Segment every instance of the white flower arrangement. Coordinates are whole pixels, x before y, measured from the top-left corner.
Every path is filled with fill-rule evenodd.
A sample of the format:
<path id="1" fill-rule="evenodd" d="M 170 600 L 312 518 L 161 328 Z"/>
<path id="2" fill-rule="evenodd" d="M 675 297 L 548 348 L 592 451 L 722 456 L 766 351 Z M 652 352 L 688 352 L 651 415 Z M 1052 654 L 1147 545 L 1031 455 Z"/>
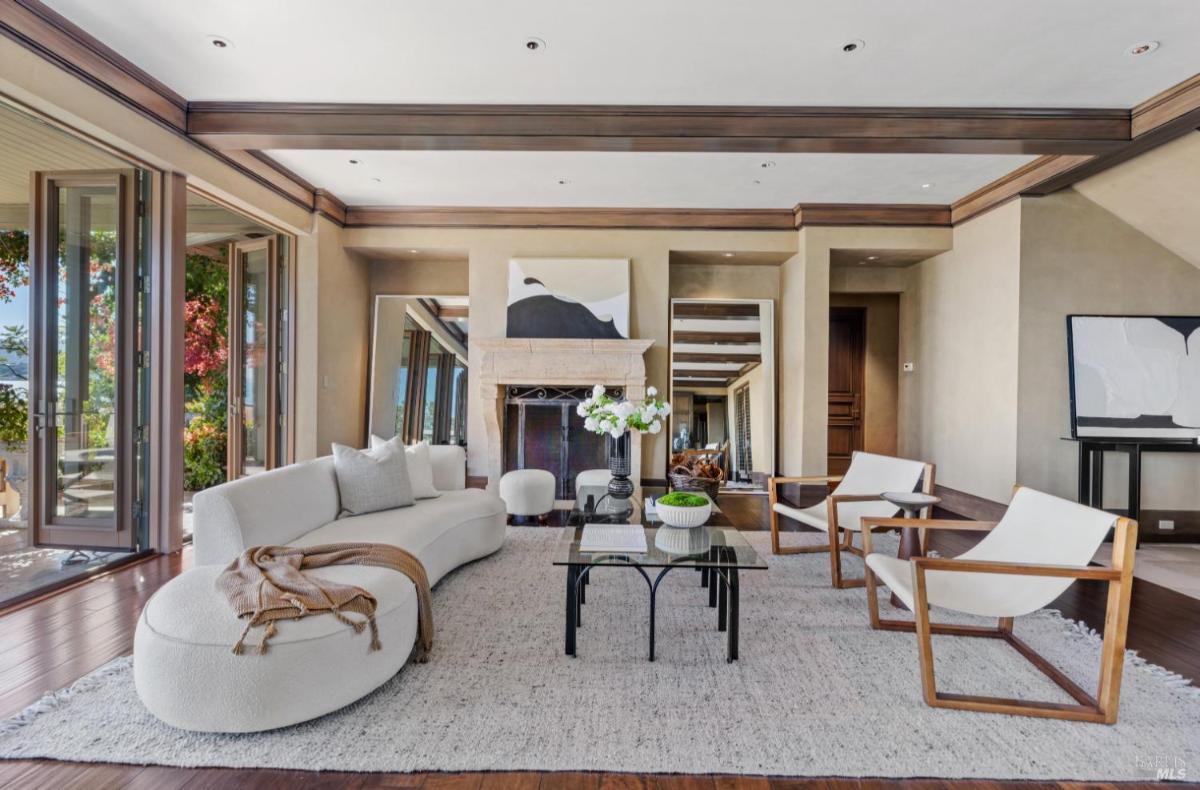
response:
<path id="1" fill-rule="evenodd" d="M 578 405 L 577 412 L 585 420 L 584 425 L 588 431 L 617 438 L 628 430 L 643 433 L 658 434 L 662 428 L 662 419 L 671 412 L 670 405 L 655 398 L 657 391 L 654 387 L 647 388 L 647 397 L 639 403 L 627 400 L 618 401 L 607 395 L 604 386 L 596 385 L 590 396 Z"/>

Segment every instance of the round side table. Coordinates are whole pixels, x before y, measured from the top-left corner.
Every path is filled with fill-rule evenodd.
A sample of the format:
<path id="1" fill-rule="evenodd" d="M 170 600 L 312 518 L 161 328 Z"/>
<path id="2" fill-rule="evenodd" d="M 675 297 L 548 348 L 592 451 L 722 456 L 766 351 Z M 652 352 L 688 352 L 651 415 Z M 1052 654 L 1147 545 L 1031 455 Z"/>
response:
<path id="1" fill-rule="evenodd" d="M 900 508 L 907 519 L 917 519 L 920 511 L 940 503 L 941 499 L 937 496 L 916 492 L 885 492 L 880 495 L 882 499 Z M 901 528 L 901 537 L 897 557 L 904 560 L 923 556 L 918 528 L 912 527 Z M 894 607 L 908 609 L 894 593 L 891 597 L 891 603 Z"/>

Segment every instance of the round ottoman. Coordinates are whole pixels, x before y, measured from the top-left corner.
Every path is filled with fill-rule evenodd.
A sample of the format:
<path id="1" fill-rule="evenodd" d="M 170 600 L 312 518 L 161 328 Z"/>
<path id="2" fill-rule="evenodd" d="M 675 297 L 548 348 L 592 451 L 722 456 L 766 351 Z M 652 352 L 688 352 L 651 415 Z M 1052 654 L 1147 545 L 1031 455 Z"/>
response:
<path id="1" fill-rule="evenodd" d="M 499 496 L 505 502 L 507 513 L 514 516 L 543 516 L 554 509 L 556 484 L 554 475 L 547 471 L 539 469 L 524 469 L 511 471 L 503 475 L 499 482 Z"/>

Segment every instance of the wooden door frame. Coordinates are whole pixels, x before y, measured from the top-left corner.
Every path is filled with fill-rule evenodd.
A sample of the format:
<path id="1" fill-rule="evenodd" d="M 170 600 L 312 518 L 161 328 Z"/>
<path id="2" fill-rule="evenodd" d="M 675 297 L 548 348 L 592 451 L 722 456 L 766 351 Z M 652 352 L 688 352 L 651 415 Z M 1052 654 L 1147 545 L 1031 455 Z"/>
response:
<path id="1" fill-rule="evenodd" d="M 135 347 L 137 332 L 135 307 L 138 203 L 137 171 L 131 167 L 96 170 L 35 172 L 31 178 L 30 265 L 30 359 L 34 368 L 30 377 L 28 448 L 31 478 L 29 490 L 30 522 L 35 545 L 102 550 L 139 549 L 138 519 L 132 518 L 136 471 L 134 433 L 136 425 L 136 358 L 141 350 Z M 103 528 L 88 519 L 56 519 L 57 466 L 57 452 L 48 452 L 43 432 L 57 427 L 57 416 L 51 410 L 57 383 L 57 344 L 45 330 L 56 310 L 51 304 L 58 294 L 47 278 L 57 246 L 57 189 L 75 186 L 112 186 L 116 188 L 118 242 L 116 264 L 117 309 L 115 347 L 115 370 L 113 518 L 112 528 Z"/>

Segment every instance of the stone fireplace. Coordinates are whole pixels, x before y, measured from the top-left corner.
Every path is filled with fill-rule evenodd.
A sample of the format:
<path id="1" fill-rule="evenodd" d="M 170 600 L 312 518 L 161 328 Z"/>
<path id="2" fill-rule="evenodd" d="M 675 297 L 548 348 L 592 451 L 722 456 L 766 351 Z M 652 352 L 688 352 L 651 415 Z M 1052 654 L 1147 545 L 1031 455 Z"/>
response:
<path id="1" fill-rule="evenodd" d="M 478 372 L 472 371 L 479 385 L 487 443 L 488 488 L 494 490 L 505 468 L 504 414 L 509 386 L 588 387 L 598 384 L 623 390 L 626 398 L 639 400 L 645 397 L 646 381 L 644 353 L 653 344 L 653 340 L 600 340 L 496 338 L 471 341 L 482 352 Z M 641 436 L 635 433 L 631 437 L 631 466 L 636 484 L 641 471 Z"/>

